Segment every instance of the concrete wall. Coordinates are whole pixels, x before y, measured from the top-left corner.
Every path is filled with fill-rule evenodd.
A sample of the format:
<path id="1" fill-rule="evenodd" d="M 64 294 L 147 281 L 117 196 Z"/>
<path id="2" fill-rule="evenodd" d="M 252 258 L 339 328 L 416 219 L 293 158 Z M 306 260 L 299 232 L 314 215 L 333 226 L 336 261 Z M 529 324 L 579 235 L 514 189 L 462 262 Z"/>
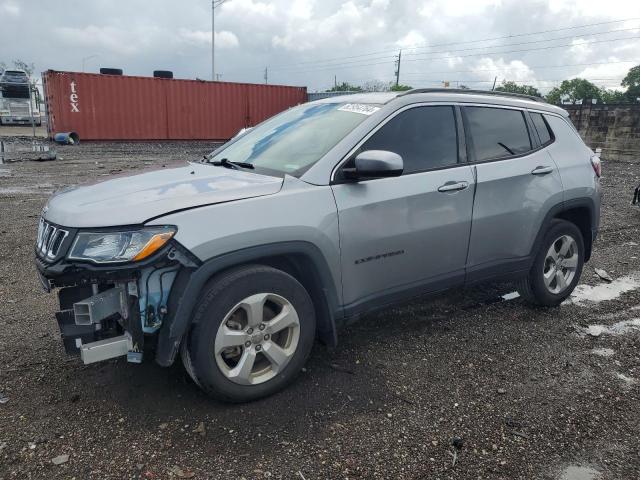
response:
<path id="1" fill-rule="evenodd" d="M 572 121 L 587 145 L 593 149 L 602 148 L 601 158 L 606 161 L 640 161 L 640 104 L 616 105 L 594 104 L 584 104 L 582 105 L 562 105 L 570 114 Z"/>

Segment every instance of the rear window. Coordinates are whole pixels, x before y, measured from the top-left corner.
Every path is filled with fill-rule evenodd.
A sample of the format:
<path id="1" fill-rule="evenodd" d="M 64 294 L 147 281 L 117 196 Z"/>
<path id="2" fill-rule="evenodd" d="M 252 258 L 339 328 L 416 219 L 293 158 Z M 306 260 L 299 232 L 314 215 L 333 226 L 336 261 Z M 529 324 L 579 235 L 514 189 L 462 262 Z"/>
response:
<path id="1" fill-rule="evenodd" d="M 551 142 L 553 138 L 551 132 L 547 123 L 542 114 L 538 113 L 530 113 L 530 115 L 539 137 L 542 145 L 546 145 Z"/>
<path id="2" fill-rule="evenodd" d="M 471 138 L 475 161 L 482 161 L 507 157 L 526 153 L 532 149 L 531 143 L 523 112 L 518 110 L 486 107 L 465 107 L 467 124 Z"/>

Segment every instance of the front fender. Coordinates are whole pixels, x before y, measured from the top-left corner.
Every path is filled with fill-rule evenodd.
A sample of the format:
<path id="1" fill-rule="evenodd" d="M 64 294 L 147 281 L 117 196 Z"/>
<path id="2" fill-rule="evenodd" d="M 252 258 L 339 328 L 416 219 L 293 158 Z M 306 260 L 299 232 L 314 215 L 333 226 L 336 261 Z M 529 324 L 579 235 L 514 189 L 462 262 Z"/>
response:
<path id="1" fill-rule="evenodd" d="M 169 313 L 159 333 L 156 355 L 156 362 L 162 366 L 170 366 L 174 362 L 183 337 L 190 327 L 194 308 L 206 283 L 217 274 L 231 267 L 252 263 L 258 263 L 264 259 L 284 257 L 289 258 L 301 257 L 309 264 L 314 272 L 305 272 L 313 275 L 319 287 L 313 296 L 322 295 L 322 299 L 314 298 L 314 302 L 319 306 L 318 334 L 325 343 L 335 346 L 337 339 L 335 322 L 341 320 L 342 316 L 338 299 L 338 291 L 327 262 L 319 248 L 310 242 L 300 241 L 287 241 L 246 248 L 218 256 L 207 261 L 196 269 L 184 269 L 177 277 L 169 299 Z"/>

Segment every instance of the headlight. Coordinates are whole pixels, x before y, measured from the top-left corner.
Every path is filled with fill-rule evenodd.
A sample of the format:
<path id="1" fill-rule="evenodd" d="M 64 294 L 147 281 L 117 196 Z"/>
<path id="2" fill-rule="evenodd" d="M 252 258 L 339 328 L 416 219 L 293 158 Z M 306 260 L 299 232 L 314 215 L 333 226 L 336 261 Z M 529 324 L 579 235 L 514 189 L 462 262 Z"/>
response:
<path id="1" fill-rule="evenodd" d="M 156 227 L 122 232 L 78 232 L 68 258 L 78 260 L 87 260 L 96 263 L 108 263 L 136 261 L 146 258 L 164 246 L 174 235 L 177 230 L 173 227 Z"/>

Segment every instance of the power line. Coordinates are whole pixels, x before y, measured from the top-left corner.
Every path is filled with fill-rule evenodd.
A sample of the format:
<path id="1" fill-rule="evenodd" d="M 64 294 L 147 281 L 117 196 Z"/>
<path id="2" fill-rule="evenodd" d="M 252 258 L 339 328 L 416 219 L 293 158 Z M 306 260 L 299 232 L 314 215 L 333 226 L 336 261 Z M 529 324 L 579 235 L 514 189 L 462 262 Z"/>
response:
<path id="1" fill-rule="evenodd" d="M 551 42 L 559 40 L 564 40 L 572 38 L 579 38 L 574 35 L 524 42 L 511 43 L 502 45 L 476 47 L 461 49 L 416 53 L 405 53 L 406 56 L 418 56 L 431 55 L 443 53 L 451 54 L 457 52 L 462 52 L 492 48 L 503 48 L 513 46 L 533 44 L 538 43 Z M 347 65 L 354 65 L 364 61 L 382 60 L 384 59 L 397 58 L 397 55 L 393 56 L 387 56 L 356 60 L 346 62 L 342 62 L 330 64 L 320 64 L 323 62 L 316 62 L 318 67 L 331 67 Z M 589 36 L 604 35 L 613 33 L 639 30 L 640 26 L 635 28 L 619 29 L 602 32 L 585 33 L 579 36 Z M 469 42 L 460 42 L 464 44 Z"/>
<path id="2" fill-rule="evenodd" d="M 579 36 L 573 35 L 561 37 L 523 42 L 513 43 L 494 46 L 497 48 L 512 46 L 524 45 L 570 39 L 571 38 L 577 38 L 585 36 L 590 36 L 603 35 L 613 33 L 631 31 L 638 31 L 640 27 L 634 27 L 636 28 L 619 29 L 602 32 L 597 32 L 585 34 Z M 414 53 L 409 53 L 405 54 L 414 56 L 421 55 L 428 55 L 442 53 L 449 53 L 460 52 L 490 48 L 494 48 L 491 46 L 484 46 L 482 47 L 475 47 L 463 49 L 451 50 L 444 50 L 436 52 Z"/>
<path id="3" fill-rule="evenodd" d="M 421 58 L 407 59 L 408 62 L 428 61 L 464 58 L 478 56 L 500 55 L 510 53 L 526 52 L 533 51 L 548 50 L 573 46 L 587 45 L 625 40 L 631 40 L 640 38 L 640 36 L 633 36 L 628 37 L 600 40 L 589 41 L 574 43 L 523 49 L 487 52 L 480 52 L 472 54 L 462 55 L 451 55 L 429 58 Z M 327 70 L 345 68 L 356 68 L 370 66 L 389 64 L 389 61 L 377 62 L 362 64 L 343 66 L 347 64 L 339 64 L 324 66 L 320 66 L 319 68 L 289 72 L 282 72 L 288 75 L 306 73 Z"/>
<path id="4" fill-rule="evenodd" d="M 447 56 L 431 58 L 410 59 L 406 61 L 421 61 L 438 59 L 457 58 L 463 58 L 475 56 L 490 55 L 509 53 L 523 52 L 554 49 L 558 48 L 579 46 L 582 45 L 587 45 L 617 41 L 624 40 L 631 40 L 640 38 L 640 36 L 632 36 L 630 37 L 623 37 L 611 39 L 597 40 L 589 40 L 582 42 L 573 43 L 568 43 L 560 45 L 555 45 L 524 49 L 519 49 L 494 52 L 483 52 L 474 54 Z"/>
<path id="5" fill-rule="evenodd" d="M 631 60 L 627 61 L 601 62 L 582 63 L 559 65 L 548 65 L 528 66 L 529 68 L 534 69 L 565 68 L 580 66 L 608 65 L 612 64 L 633 63 L 639 63 L 640 61 L 636 60 Z M 494 69 L 478 69 L 456 70 L 430 71 L 430 73 L 474 73 L 479 71 L 496 72 L 502 71 L 503 69 Z M 421 74 L 424 72 L 405 72 L 405 75 L 410 75 Z"/>
<path id="6" fill-rule="evenodd" d="M 640 20 L 640 17 L 629 18 L 611 21 L 580 25 L 547 30 L 537 31 L 528 33 L 512 34 L 503 36 L 457 42 L 453 42 L 436 44 L 415 44 L 411 46 L 404 47 L 405 50 L 410 50 L 467 44 L 528 36 L 585 28 L 629 21 Z M 276 69 L 307 64 L 314 64 L 330 62 L 336 60 L 342 60 L 364 57 L 394 52 L 397 50 L 388 49 L 362 54 L 329 58 L 328 59 L 303 61 L 287 64 L 273 65 L 272 68 Z M 587 32 L 581 35 L 589 35 Z"/>

